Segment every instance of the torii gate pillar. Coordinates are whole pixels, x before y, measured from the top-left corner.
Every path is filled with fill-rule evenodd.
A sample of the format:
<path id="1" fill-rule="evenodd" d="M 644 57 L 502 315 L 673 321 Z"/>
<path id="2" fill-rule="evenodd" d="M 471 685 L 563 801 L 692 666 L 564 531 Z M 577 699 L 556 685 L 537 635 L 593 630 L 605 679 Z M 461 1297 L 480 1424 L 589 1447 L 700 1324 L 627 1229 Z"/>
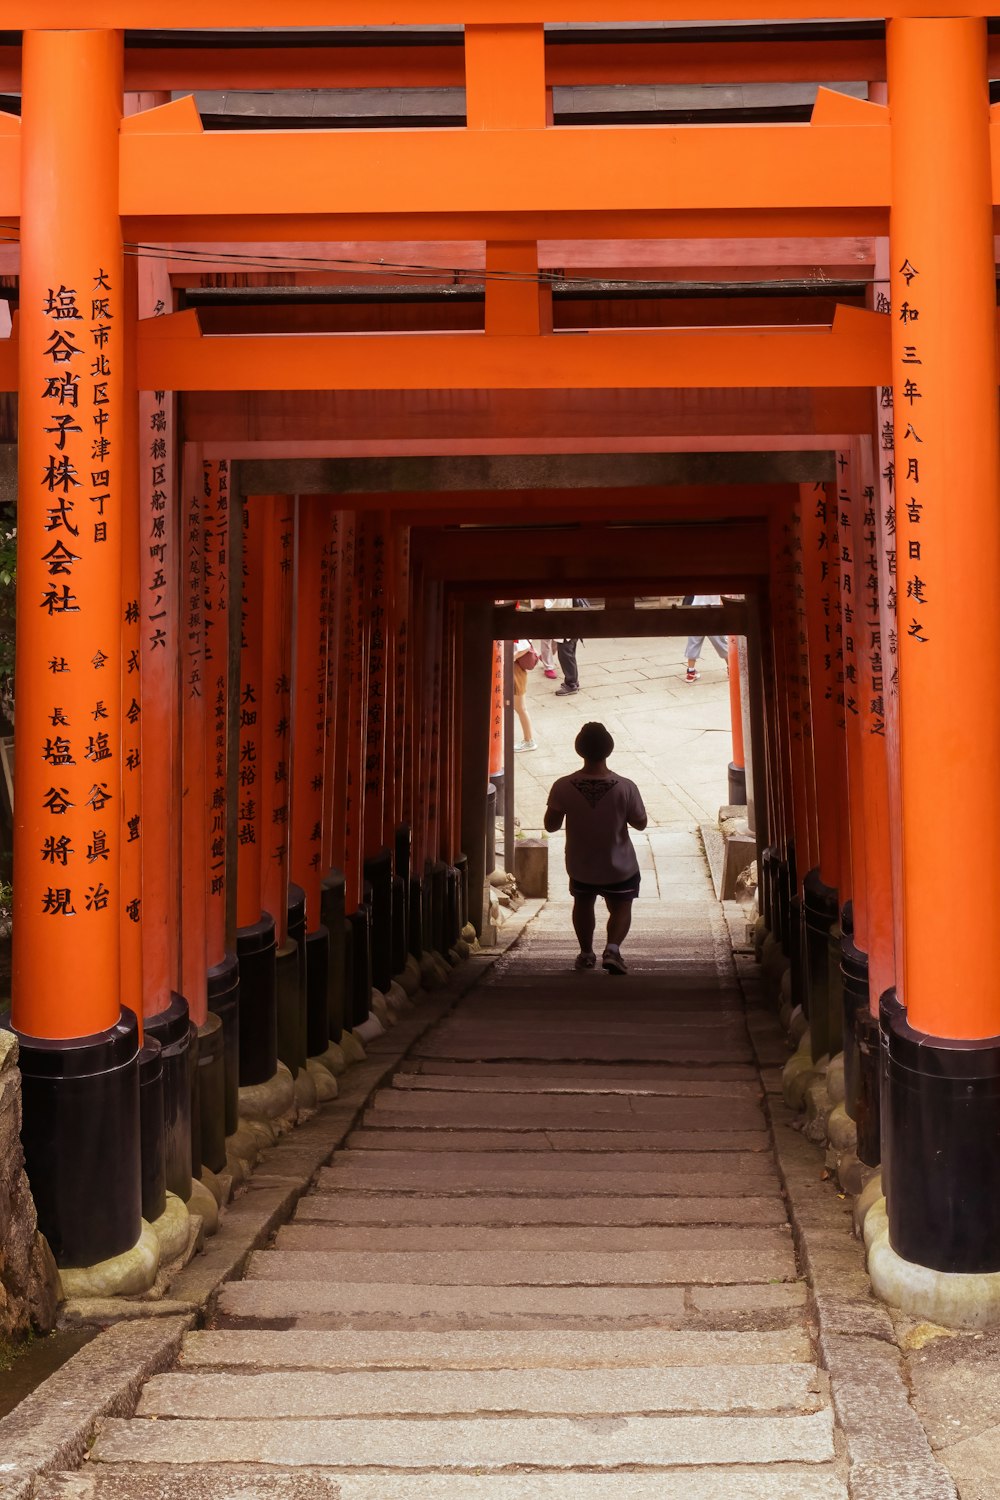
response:
<path id="1" fill-rule="evenodd" d="M 122 109 L 123 42 L 120 31 L 25 32 L 23 41 L 22 220 L 21 249 L 16 789 L 13 1026 L 20 1039 L 24 1095 L 23 1145 L 40 1223 L 62 1268 L 92 1265 L 130 1250 L 140 1239 L 138 1021 L 121 1003 L 121 805 L 122 503 L 125 454 L 123 249 L 118 209 L 118 138 Z"/>
<path id="2" fill-rule="evenodd" d="M 903 876 L 904 948 L 895 990 L 882 996 L 882 1025 L 889 1072 L 883 1150 L 888 1211 L 887 1234 L 868 1226 L 873 1284 L 888 1300 L 940 1322 L 982 1324 L 1000 1317 L 1000 999 L 991 926 L 983 895 L 979 831 L 1000 822 L 1000 792 L 995 763 L 1000 734 L 1000 435 L 986 22 L 982 19 L 901 19 L 888 22 L 887 57 L 893 151 L 890 229 Z M 975 645 L 976 679 L 958 700 L 949 691 L 956 642 Z"/>

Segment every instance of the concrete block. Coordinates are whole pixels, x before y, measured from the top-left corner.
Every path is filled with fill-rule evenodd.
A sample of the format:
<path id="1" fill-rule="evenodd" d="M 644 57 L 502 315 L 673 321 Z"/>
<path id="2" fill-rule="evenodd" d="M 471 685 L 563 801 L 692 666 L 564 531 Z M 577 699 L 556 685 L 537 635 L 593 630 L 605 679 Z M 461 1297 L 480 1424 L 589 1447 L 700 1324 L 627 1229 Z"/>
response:
<path id="1" fill-rule="evenodd" d="M 549 848 L 547 840 L 523 838 L 516 841 L 514 847 L 514 874 L 517 885 L 525 896 L 531 898 L 548 898 L 548 866 Z"/>

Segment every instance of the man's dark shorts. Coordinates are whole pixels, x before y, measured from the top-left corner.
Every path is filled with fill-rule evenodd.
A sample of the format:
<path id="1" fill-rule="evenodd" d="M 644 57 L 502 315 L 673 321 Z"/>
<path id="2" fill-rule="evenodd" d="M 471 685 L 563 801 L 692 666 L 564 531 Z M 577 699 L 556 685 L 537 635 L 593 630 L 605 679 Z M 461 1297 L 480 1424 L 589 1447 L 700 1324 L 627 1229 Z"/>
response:
<path id="1" fill-rule="evenodd" d="M 599 896 L 608 899 L 635 899 L 639 896 L 640 880 L 640 872 L 638 871 L 624 881 L 599 884 L 594 884 L 576 880 L 570 877 L 569 882 L 570 893 L 574 896 Z"/>

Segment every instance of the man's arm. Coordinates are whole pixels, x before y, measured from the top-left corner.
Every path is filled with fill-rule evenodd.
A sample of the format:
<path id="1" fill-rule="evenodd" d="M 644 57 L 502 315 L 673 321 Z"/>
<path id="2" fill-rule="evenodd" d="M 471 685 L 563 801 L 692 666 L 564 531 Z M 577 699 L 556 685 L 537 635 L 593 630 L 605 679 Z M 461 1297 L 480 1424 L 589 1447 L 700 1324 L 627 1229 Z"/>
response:
<path id="1" fill-rule="evenodd" d="M 628 824 L 637 831 L 644 831 L 648 823 L 648 817 L 640 794 L 634 784 L 629 800 L 629 805 L 627 817 Z"/>
<path id="2" fill-rule="evenodd" d="M 565 811 L 558 806 L 558 782 L 550 788 L 546 810 L 544 815 L 543 826 L 547 832 L 554 833 L 560 829 L 564 821 Z"/>

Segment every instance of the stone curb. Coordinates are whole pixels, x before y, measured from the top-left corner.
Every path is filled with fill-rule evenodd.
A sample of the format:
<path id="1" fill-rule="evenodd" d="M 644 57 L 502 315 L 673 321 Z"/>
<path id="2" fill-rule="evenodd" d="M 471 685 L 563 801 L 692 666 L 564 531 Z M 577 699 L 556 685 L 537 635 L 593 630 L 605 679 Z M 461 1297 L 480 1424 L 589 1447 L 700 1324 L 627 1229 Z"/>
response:
<path id="1" fill-rule="evenodd" d="M 746 1004 L 747 1026 L 765 1089 L 765 1108 L 800 1265 L 807 1278 L 809 1299 L 817 1325 L 817 1352 L 821 1366 L 829 1373 L 837 1426 L 847 1443 L 848 1489 L 852 1500 L 958 1500 L 954 1482 L 931 1448 L 928 1437 L 910 1401 L 902 1357 L 888 1310 L 874 1295 L 865 1262 L 864 1246 L 853 1237 L 851 1197 L 839 1194 L 824 1166 L 823 1149 L 810 1143 L 793 1123 L 802 1118 L 784 1104 L 777 1061 L 789 1048 L 778 1019 L 764 1001 L 758 976 L 734 961 L 733 968 Z"/>
<path id="2" fill-rule="evenodd" d="M 528 900 L 505 924 L 496 946 L 473 955 L 449 975 L 448 984 L 368 1047 L 368 1057 L 340 1079 L 340 1094 L 311 1119 L 266 1150 L 244 1196 L 234 1201 L 223 1217 L 218 1233 L 173 1281 L 169 1298 L 159 1301 L 81 1299 L 67 1306 L 62 1326 L 100 1325 L 102 1331 L 0 1421 L 0 1500 L 31 1500 L 37 1476 L 75 1468 L 82 1461 L 103 1417 L 133 1415 L 144 1381 L 174 1364 L 184 1332 L 210 1317 L 220 1286 L 241 1275 L 252 1252 L 262 1247 L 289 1216 L 329 1157 L 356 1125 L 373 1093 L 395 1072 L 415 1041 L 441 1020 L 515 942 L 545 903 Z"/>

